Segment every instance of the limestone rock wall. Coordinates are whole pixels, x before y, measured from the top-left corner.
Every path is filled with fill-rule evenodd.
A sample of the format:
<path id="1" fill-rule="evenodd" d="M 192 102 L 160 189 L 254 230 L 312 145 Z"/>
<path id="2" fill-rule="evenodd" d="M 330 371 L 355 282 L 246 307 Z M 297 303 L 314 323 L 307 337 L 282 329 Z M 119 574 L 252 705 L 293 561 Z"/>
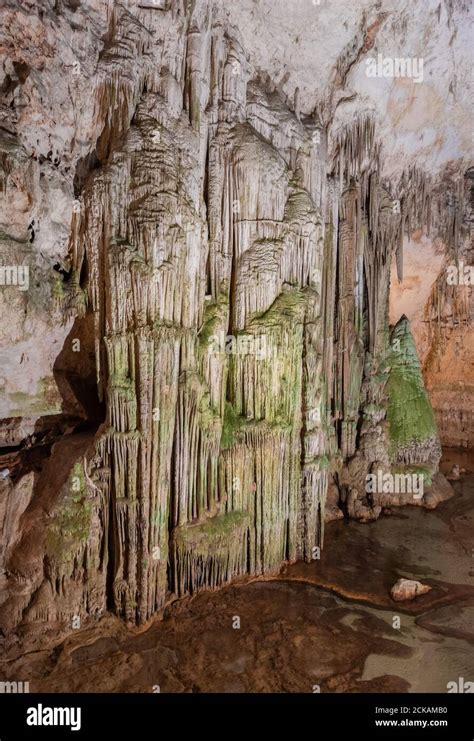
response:
<path id="1" fill-rule="evenodd" d="M 393 322 L 404 312 L 409 318 L 422 364 L 424 378 L 435 413 L 441 440 L 444 446 L 472 448 L 474 441 L 473 393 L 474 389 L 474 343 L 473 330 L 474 308 L 474 281 L 473 182 L 472 167 L 454 178 L 450 172 L 446 173 L 443 190 L 447 214 L 447 226 L 439 235 L 430 238 L 420 231 L 413 234 L 405 249 L 405 278 L 400 284 L 393 274 L 390 304 L 390 317 Z"/>
<path id="2" fill-rule="evenodd" d="M 29 489 L 19 473 L 7 482 L 2 571 L 2 623 L 8 630 L 23 620 L 69 620 L 110 609 L 132 622 L 145 622 L 172 596 L 217 587 L 238 576 L 276 571 L 284 560 L 313 559 L 323 544 L 327 493 L 331 510 L 364 520 L 378 517 L 382 506 L 365 492 L 365 476 L 375 467 L 420 463 L 431 474 L 438 468 L 439 444 L 409 329 L 401 323 L 410 362 L 395 359 L 387 315 L 392 255 L 402 275 L 404 235 L 427 222 L 428 184 L 405 171 L 392 183 L 384 178 L 375 116 L 365 111 L 335 130 L 330 107 L 302 113 L 298 92 L 292 100 L 248 59 L 240 32 L 210 3 L 165 2 L 95 3 L 90 12 L 90 31 L 78 79 L 59 87 L 59 97 L 68 91 L 75 120 L 68 122 L 69 159 L 58 197 L 66 206 L 67 253 L 55 251 L 50 240 L 45 265 L 60 261 L 42 289 L 53 300 L 57 318 L 43 321 L 64 343 L 59 372 L 78 404 L 62 400 L 62 411 L 90 421 L 89 407 L 104 405 L 94 427 L 62 437 Z M 72 45 L 84 8 L 67 2 L 47 7 L 37 23 L 37 59 L 43 58 L 52 40 L 69 28 Z M 26 143 L 17 137 L 25 122 L 15 121 L 6 137 L 4 164 L 7 191 L 27 166 Z M 397 381 L 413 385 L 430 428 L 406 430 L 398 415 Z M 81 337 L 88 357 L 80 371 L 68 346 Z M 26 248 L 24 223 L 5 238 L 17 250 Z M 15 496 L 21 500 L 22 520 L 8 533 Z M 80 111 L 72 85 L 89 87 Z M 44 156 L 28 165 L 40 180 Z M 15 417 L 35 425 L 30 406 Z M 23 12 L 10 10 L 12 22 L 27 25 Z M 7 424 L 11 441 L 23 438 L 12 421 Z M 56 235 L 56 229 L 42 219 L 41 234 Z M 44 191 L 35 207 L 50 214 Z M 77 390 L 77 377 L 88 377 L 87 389 Z M 39 414 L 61 415 L 61 410 L 40 408 Z M 392 207 L 398 193 L 403 194 L 400 210 Z M 83 79 L 91 59 L 95 72 Z"/>

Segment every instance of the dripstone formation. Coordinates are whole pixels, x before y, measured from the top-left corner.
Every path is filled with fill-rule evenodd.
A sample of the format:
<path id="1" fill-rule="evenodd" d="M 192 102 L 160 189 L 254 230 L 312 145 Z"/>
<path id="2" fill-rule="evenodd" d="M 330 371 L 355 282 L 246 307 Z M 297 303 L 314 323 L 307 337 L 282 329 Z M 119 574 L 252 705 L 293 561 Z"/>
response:
<path id="1" fill-rule="evenodd" d="M 68 397 L 80 396 L 70 378 L 87 378 L 104 410 L 98 429 L 76 430 L 56 443 L 42 472 L 4 483 L 8 527 L 4 527 L 2 620 L 6 630 L 24 621 L 68 621 L 112 610 L 129 622 L 144 623 L 172 597 L 222 585 L 235 577 L 276 572 L 284 561 L 311 560 L 323 545 L 325 521 L 345 515 L 362 520 L 377 519 L 384 505 L 408 502 L 366 493 L 365 480 L 370 471 L 415 471 L 424 476 L 427 494 L 438 467 L 441 446 L 407 319 L 389 328 L 388 301 L 392 256 L 402 276 L 404 234 L 437 220 L 425 211 L 429 198 L 422 176 L 404 173 L 403 196 L 395 209 L 396 188 L 382 178 L 376 122 L 364 112 L 329 137 L 332 111 L 326 107 L 302 116 L 297 96 L 291 101 L 247 60 L 243 40 L 209 6 L 172 2 L 132 11 L 117 3 L 109 9 L 108 30 L 90 91 L 99 135 L 77 166 L 67 265 L 55 283 L 54 302 L 61 320 L 74 320 L 58 369 L 69 379 Z M 66 349 L 78 337 L 89 364 L 75 375 L 74 363 L 86 362 Z M 4 162 L 21 155 L 13 142 Z"/>

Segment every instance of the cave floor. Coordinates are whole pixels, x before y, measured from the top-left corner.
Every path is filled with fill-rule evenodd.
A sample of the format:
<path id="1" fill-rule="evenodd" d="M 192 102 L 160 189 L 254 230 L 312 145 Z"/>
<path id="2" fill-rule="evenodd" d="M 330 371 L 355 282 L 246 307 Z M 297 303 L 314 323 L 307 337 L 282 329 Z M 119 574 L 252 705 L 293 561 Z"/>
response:
<path id="1" fill-rule="evenodd" d="M 329 692 L 445 692 L 448 681 L 474 679 L 474 468 L 471 461 L 461 460 L 468 473 L 453 485 L 457 494 L 433 511 L 408 506 L 367 525 L 344 520 L 328 525 L 321 560 L 310 564 L 287 565 L 278 576 L 243 583 L 172 602 L 160 617 L 140 630 L 129 630 L 110 614 L 66 635 L 55 626 L 30 625 L 13 639 L 5 640 L 0 661 L 0 678 L 30 681 L 30 692 L 154 692 L 245 692 Z M 389 589 L 399 577 L 419 579 L 433 587 L 431 592 L 405 604 L 392 602 Z M 445 456 L 445 470 L 452 464 Z"/>

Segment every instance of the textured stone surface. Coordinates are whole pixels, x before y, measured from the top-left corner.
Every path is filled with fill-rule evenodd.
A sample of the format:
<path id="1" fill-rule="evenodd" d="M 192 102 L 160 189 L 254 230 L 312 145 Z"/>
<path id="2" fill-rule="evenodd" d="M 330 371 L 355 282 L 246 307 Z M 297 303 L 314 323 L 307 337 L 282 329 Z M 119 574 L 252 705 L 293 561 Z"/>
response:
<path id="1" fill-rule="evenodd" d="M 26 624 L 19 637 L 14 634 L 0 643 L 7 661 L 0 665 L 1 680 L 21 678 L 30 682 L 30 692 L 154 692 L 158 684 L 162 693 L 239 692 L 315 692 L 317 684 L 322 692 L 445 692 L 454 677 L 472 678 L 474 672 L 473 631 L 474 588 L 472 584 L 473 506 L 473 476 L 456 483 L 457 496 L 432 513 L 413 508 L 362 527 L 354 521 L 328 524 L 327 543 L 318 561 L 287 566 L 280 578 L 227 587 L 176 601 L 146 627 L 128 629 L 120 619 L 110 616 L 88 621 L 69 634 L 60 623 L 51 624 L 47 633 L 39 623 Z M 401 575 L 430 584 L 434 588 L 423 597 L 403 603 L 392 602 L 389 588 Z M 233 628 L 235 615 L 240 617 L 240 629 Z"/>
<path id="2" fill-rule="evenodd" d="M 304 3 L 294 12 L 291 43 L 282 3 L 150 2 L 97 2 L 7 2 L 3 11 L 3 91 L 1 239 L 8 264 L 28 264 L 30 288 L 2 287 L 0 301 L 11 319 L 3 324 L 2 439 L 6 445 L 35 445 L 56 428 L 64 434 L 38 469 L 20 524 L 4 535 L 2 624 L 9 630 L 22 621 L 69 621 L 111 610 L 131 622 L 143 623 L 165 604 L 170 595 L 217 587 L 242 574 L 259 575 L 277 570 L 283 561 L 310 560 L 323 544 L 328 481 L 331 476 L 329 520 L 343 512 L 360 521 L 376 520 L 385 505 L 405 503 L 389 496 L 383 503 L 366 497 L 365 478 L 373 466 L 424 464 L 434 474 L 439 460 L 439 441 L 414 344 L 405 320 L 390 335 L 388 313 L 392 258 L 402 278 L 404 243 L 418 228 L 439 236 L 448 254 L 464 254 L 470 222 L 467 163 L 471 124 L 457 78 L 466 71 L 467 3 L 429 5 L 384 2 L 351 7 L 332 40 L 324 30 L 333 26 L 341 5 Z M 367 54 L 394 53 L 394 38 L 408 57 L 420 54 L 420 34 L 427 40 L 425 82 L 365 77 Z M 16 460 L 7 496 L 26 473 L 22 460 Z M 408 364 L 395 355 L 394 340 L 408 350 Z M 316 49 L 308 25 L 309 13 L 322 46 Z M 437 110 L 436 131 L 428 127 L 426 116 Z M 402 404 L 405 398 L 414 403 L 407 417 Z"/>
<path id="3" fill-rule="evenodd" d="M 393 586 L 391 590 L 391 595 L 393 600 L 398 602 L 403 601 L 412 600 L 421 595 L 428 593 L 432 589 L 429 585 L 425 585 L 418 581 L 401 578 Z"/>

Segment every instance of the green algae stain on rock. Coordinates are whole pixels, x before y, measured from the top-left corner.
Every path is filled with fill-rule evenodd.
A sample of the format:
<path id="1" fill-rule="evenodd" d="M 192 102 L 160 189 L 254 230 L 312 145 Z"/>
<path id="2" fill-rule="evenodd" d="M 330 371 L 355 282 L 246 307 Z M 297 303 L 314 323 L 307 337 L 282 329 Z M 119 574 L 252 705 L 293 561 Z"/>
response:
<path id="1" fill-rule="evenodd" d="M 178 595 L 203 587 L 215 588 L 229 582 L 233 576 L 246 573 L 249 542 L 250 514 L 242 511 L 230 511 L 195 523 L 191 522 L 176 528 L 172 534 L 172 558 L 175 585 Z"/>
<path id="2" fill-rule="evenodd" d="M 86 543 L 89 537 L 91 524 L 92 506 L 87 497 L 87 487 L 82 463 L 77 462 L 74 466 L 64 489 L 65 493 L 53 514 L 46 535 L 47 554 L 50 560 L 64 565 L 72 563 L 76 554 Z"/>
<path id="3" fill-rule="evenodd" d="M 224 450 L 231 448 L 235 441 L 235 436 L 246 425 L 246 419 L 239 415 L 231 403 L 226 402 L 223 422 L 222 426 L 221 449 Z"/>
<path id="4" fill-rule="evenodd" d="M 237 537 L 239 539 L 249 525 L 249 516 L 246 512 L 232 511 L 231 512 L 206 519 L 202 522 L 186 524 L 175 529 L 173 534 L 174 542 L 182 547 L 192 550 L 206 557 L 210 554 L 215 554 L 228 548 L 230 540 Z"/>
<path id="5" fill-rule="evenodd" d="M 211 302 L 205 307 L 203 321 L 201 328 L 198 335 L 199 345 L 201 349 L 205 349 L 209 344 L 211 338 L 223 325 L 226 319 L 228 311 L 228 301 L 227 296 L 220 294 L 216 300 Z"/>
<path id="6" fill-rule="evenodd" d="M 430 463 L 437 465 L 440 454 L 440 447 L 433 410 L 424 385 L 418 356 L 407 318 L 403 315 L 393 330 L 391 338 L 390 369 L 387 385 L 388 405 L 387 416 L 389 425 L 390 451 L 393 462 L 411 464 Z"/>
<path id="7" fill-rule="evenodd" d="M 36 415 L 59 414 L 62 408 L 61 396 L 53 377 L 44 377 L 39 379 L 35 393 L 15 392 L 10 393 L 10 402 L 12 407 L 9 413 L 11 417 L 26 417 Z"/>
<path id="8" fill-rule="evenodd" d="M 278 296 L 268 310 L 262 314 L 255 316 L 250 322 L 250 327 L 274 327 L 291 326 L 295 323 L 302 322 L 305 306 L 305 294 L 300 288 L 292 288 L 291 290 L 287 290 Z"/>

